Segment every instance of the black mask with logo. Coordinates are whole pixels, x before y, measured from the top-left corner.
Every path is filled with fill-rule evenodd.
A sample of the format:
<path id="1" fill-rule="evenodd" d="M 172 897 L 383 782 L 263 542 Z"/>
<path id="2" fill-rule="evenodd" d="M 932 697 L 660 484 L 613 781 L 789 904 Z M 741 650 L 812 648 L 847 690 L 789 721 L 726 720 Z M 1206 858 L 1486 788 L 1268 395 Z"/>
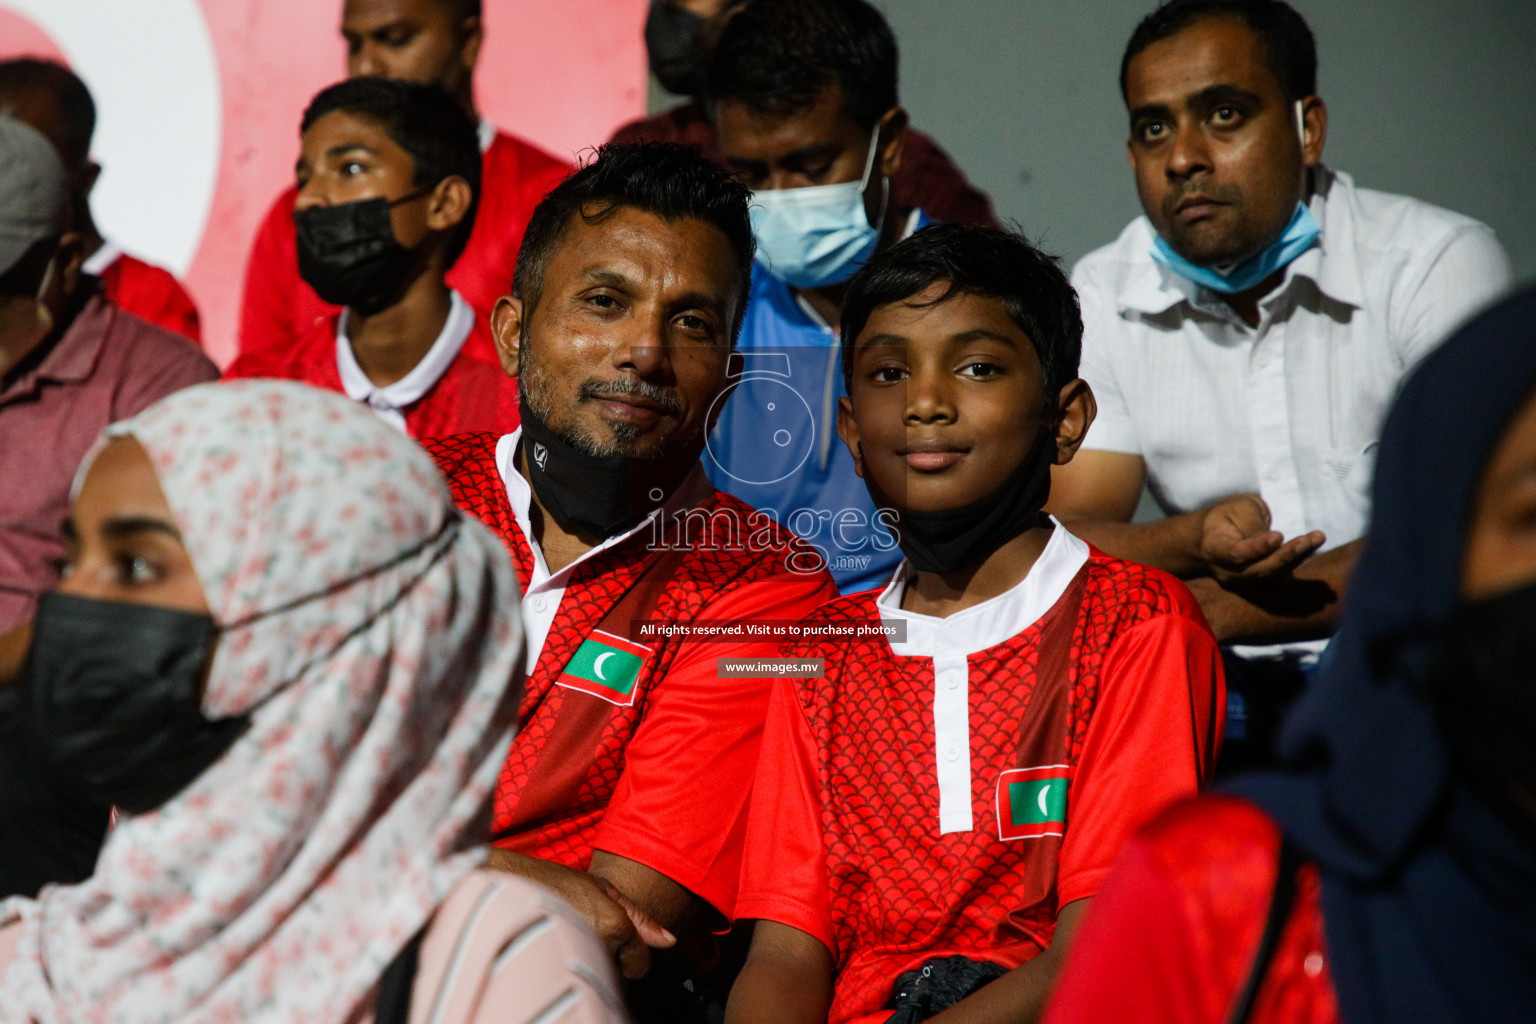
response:
<path id="1" fill-rule="evenodd" d="M 526 401 L 521 404 L 522 443 L 529 482 L 541 505 L 564 528 L 588 536 L 606 539 L 628 531 L 665 503 L 697 464 L 703 440 L 676 453 L 659 457 L 595 456 L 574 448 L 537 416 Z"/>
<path id="2" fill-rule="evenodd" d="M 676 95 L 702 96 L 706 89 L 707 59 L 702 48 L 702 37 L 709 20 L 703 16 L 668 3 L 664 0 L 652 0 L 644 31 L 644 36 L 650 70 L 664 89 Z"/>
<path id="3" fill-rule="evenodd" d="M 895 518 L 894 528 L 900 548 L 916 570 L 944 575 L 974 566 L 1002 544 L 1041 522 L 1041 512 L 1049 496 L 1050 472 L 1058 449 L 1053 431 L 1043 429 L 1022 461 L 994 492 L 977 501 L 961 507 L 934 512 L 907 510 L 883 493 L 866 472 L 865 483 L 877 508 L 889 509 Z"/>
<path id="4" fill-rule="evenodd" d="M 347 307 L 366 317 L 376 314 L 397 301 L 418 259 L 417 252 L 400 244 L 394 234 L 390 213 L 394 206 L 423 197 L 434 189 L 427 186 L 392 201 L 381 197 L 294 211 L 299 274 L 326 303 Z"/>
<path id="5" fill-rule="evenodd" d="M 144 813 L 163 805 L 217 760 L 248 727 L 248 715 L 212 721 L 201 713 L 199 692 L 217 631 L 211 617 L 156 607 L 93 600 L 48 592 L 39 599 L 30 651 L 18 684 L 25 690 L 28 738 L 38 760 L 53 776 L 130 813 Z"/>

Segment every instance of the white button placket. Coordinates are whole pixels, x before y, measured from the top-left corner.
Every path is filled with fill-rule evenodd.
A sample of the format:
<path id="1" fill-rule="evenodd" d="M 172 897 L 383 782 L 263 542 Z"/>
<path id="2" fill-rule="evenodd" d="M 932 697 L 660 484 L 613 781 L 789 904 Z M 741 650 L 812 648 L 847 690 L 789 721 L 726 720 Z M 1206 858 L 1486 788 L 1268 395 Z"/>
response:
<path id="1" fill-rule="evenodd" d="M 1305 531 L 1304 517 L 1292 441 L 1283 320 L 1270 320 L 1267 312 L 1253 342 L 1253 352 L 1248 378 L 1248 387 L 1252 448 L 1259 479 L 1259 493 L 1271 510 L 1271 526 L 1289 537 Z"/>
<path id="2" fill-rule="evenodd" d="M 969 725 L 970 721 L 968 663 L 965 653 L 953 651 L 941 641 L 932 660 L 934 673 L 933 708 L 935 735 L 935 755 L 939 802 L 940 834 L 974 830 Z"/>

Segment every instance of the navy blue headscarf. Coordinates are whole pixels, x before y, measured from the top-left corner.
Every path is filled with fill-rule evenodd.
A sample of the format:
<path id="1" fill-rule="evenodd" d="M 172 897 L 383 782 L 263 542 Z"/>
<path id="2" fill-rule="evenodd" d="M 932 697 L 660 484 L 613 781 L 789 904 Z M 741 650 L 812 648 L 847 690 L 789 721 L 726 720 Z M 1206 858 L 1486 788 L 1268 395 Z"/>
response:
<path id="1" fill-rule="evenodd" d="M 1536 830 L 1476 795 L 1452 770 L 1450 756 L 1438 731 L 1424 682 L 1438 633 L 1461 601 L 1461 576 L 1470 515 L 1486 467 L 1512 420 L 1536 391 L 1536 290 L 1523 292 L 1469 323 L 1410 376 L 1387 419 L 1378 455 L 1369 538 L 1348 592 L 1341 624 L 1316 683 L 1298 705 L 1283 734 L 1282 755 L 1293 771 L 1241 778 L 1232 788 L 1261 805 L 1300 849 L 1320 866 L 1325 937 L 1342 1018 L 1348 1024 L 1536 1022 Z"/>

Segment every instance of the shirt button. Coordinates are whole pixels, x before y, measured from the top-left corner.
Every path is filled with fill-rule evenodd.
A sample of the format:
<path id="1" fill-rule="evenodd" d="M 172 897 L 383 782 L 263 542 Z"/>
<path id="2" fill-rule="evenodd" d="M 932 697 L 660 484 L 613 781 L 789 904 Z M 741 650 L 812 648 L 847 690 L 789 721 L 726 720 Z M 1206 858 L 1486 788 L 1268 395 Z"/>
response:
<path id="1" fill-rule="evenodd" d="M 1280 470 L 1273 467 L 1266 472 L 1266 478 L 1271 481 L 1278 481 L 1280 478 Z"/>
<path id="2" fill-rule="evenodd" d="M 1324 966 L 1324 956 L 1319 952 L 1314 951 L 1305 958 L 1303 964 L 1303 969 L 1306 975 L 1310 978 L 1317 978 L 1321 973 Z"/>
<path id="3" fill-rule="evenodd" d="M 941 682 L 946 689 L 953 690 L 957 688 L 960 682 L 959 673 L 953 670 L 948 670 L 941 674 Z"/>
<path id="4" fill-rule="evenodd" d="M 543 613 L 546 609 L 548 605 L 546 598 L 541 596 L 533 598 L 531 605 L 534 612 L 539 613 Z"/>
<path id="5" fill-rule="evenodd" d="M 1258 367 L 1263 368 L 1267 367 L 1272 359 L 1267 352 L 1261 352 L 1256 357 L 1255 361 Z"/>
<path id="6" fill-rule="evenodd" d="M 959 750 L 956 745 L 950 744 L 945 751 L 945 756 L 947 760 L 953 762 L 958 760 L 959 756 Z"/>

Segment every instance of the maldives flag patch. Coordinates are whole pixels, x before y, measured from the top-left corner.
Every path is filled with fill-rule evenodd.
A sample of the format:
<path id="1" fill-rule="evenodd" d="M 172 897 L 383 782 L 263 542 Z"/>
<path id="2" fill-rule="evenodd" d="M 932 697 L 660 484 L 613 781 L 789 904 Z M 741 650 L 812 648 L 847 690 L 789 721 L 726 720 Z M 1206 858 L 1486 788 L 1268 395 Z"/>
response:
<path id="1" fill-rule="evenodd" d="M 558 685 L 584 692 L 619 706 L 632 706 L 636 695 L 636 682 L 647 657 L 652 653 L 650 648 L 598 629 L 581 644 L 557 680 Z"/>
<path id="2" fill-rule="evenodd" d="M 996 803 L 999 838 L 1006 840 L 1052 836 L 1063 836 L 1066 824 L 1069 766 L 1063 764 L 1008 770 L 1001 773 L 997 786 Z"/>

